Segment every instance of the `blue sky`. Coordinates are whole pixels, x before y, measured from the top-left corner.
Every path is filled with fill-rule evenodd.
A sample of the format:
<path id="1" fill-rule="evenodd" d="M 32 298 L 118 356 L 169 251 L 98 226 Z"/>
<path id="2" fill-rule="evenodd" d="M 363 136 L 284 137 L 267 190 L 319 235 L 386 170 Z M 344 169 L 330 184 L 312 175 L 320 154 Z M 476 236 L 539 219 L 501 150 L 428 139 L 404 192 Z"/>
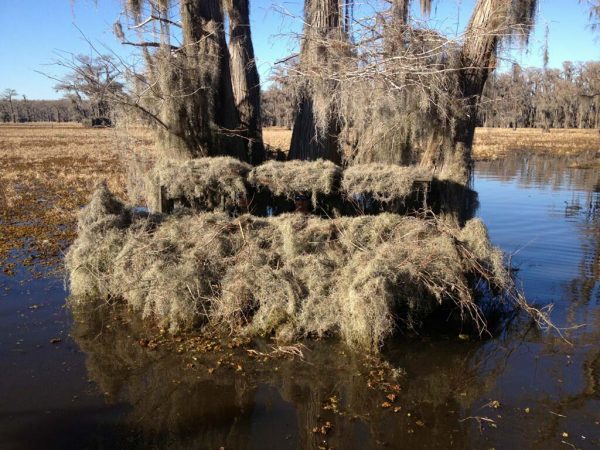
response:
<path id="1" fill-rule="evenodd" d="M 59 51 L 90 54 L 91 50 L 87 38 L 102 52 L 114 51 L 125 57 L 130 49 L 124 49 L 112 35 L 112 24 L 121 12 L 120 0 L 0 0 L 0 28 L 2 35 L 0 42 L 0 91 L 10 87 L 32 99 L 61 97 L 53 88 L 54 82 L 36 71 L 60 76 L 60 70 L 50 64 Z M 600 32 L 595 35 L 589 30 L 587 8 L 576 0 L 541 0 L 537 24 L 528 49 L 511 51 L 509 56 L 524 66 L 541 66 L 544 29 L 547 23 L 550 29 L 550 66 L 557 67 L 565 60 L 577 61 L 600 60 Z M 266 81 L 273 62 L 289 54 L 294 48 L 295 43 L 290 33 L 301 29 L 300 21 L 282 14 L 283 9 L 296 16 L 301 14 L 301 1 L 265 0 L 251 0 L 251 16 L 253 39 L 262 80 Z M 434 2 L 433 19 L 436 26 L 450 33 L 463 29 L 467 22 L 475 0 L 439 0 Z"/>

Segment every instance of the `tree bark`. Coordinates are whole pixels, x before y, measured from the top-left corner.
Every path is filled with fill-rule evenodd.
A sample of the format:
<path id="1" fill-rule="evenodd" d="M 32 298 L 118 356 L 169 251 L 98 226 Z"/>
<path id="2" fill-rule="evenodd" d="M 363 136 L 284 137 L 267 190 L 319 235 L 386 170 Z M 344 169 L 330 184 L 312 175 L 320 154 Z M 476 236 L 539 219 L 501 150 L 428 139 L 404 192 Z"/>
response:
<path id="1" fill-rule="evenodd" d="M 300 57 L 300 70 L 305 71 L 308 76 L 308 80 L 300 90 L 300 96 L 296 110 L 290 150 L 288 155 L 288 159 L 314 160 L 319 158 L 328 159 L 337 163 L 341 163 L 342 157 L 338 142 L 338 138 L 341 128 L 336 117 L 331 98 L 337 87 L 335 82 L 323 81 L 316 83 L 311 82 L 311 76 L 319 71 L 319 66 L 328 64 L 328 60 L 336 55 L 331 54 L 332 50 L 327 44 L 335 39 L 342 39 L 343 34 L 341 17 L 341 8 L 338 0 L 305 0 L 305 12 L 306 22 L 302 47 Z M 322 115 L 327 123 L 319 129 L 316 114 Z M 325 106 L 319 111 L 315 110 L 315 103 Z"/>
<path id="2" fill-rule="evenodd" d="M 249 13 L 249 0 L 226 0 L 230 34 L 229 48 L 233 93 L 240 121 L 241 131 L 245 141 L 249 161 L 253 164 L 258 164 L 265 160 L 265 151 L 262 137 L 261 114 L 261 102 L 260 81 L 252 43 Z"/>
<path id="3" fill-rule="evenodd" d="M 16 115 L 14 109 L 12 98 L 12 96 L 9 96 L 8 99 L 11 112 L 12 119 L 13 123 L 16 123 Z"/>
<path id="4" fill-rule="evenodd" d="M 496 56 L 499 42 L 503 34 L 507 32 L 505 28 L 511 2 L 506 0 L 478 0 L 465 33 L 466 38 L 460 53 L 458 83 L 460 99 L 464 106 L 464 113 L 456 118 L 453 131 L 453 153 L 447 156 L 447 161 L 443 161 L 445 165 L 453 165 L 463 173 L 456 173 L 458 180 L 466 183 L 470 175 L 472 163 L 471 153 L 474 135 L 477 122 L 477 115 L 480 99 L 489 74 L 496 68 Z"/>
<path id="5" fill-rule="evenodd" d="M 183 44 L 180 51 L 172 52 L 167 44 L 163 47 L 157 57 L 161 102 L 161 111 L 160 118 L 168 130 L 161 133 L 161 140 L 165 151 L 169 156 L 183 158 L 224 155 L 234 156 L 242 160 L 248 160 L 243 142 L 238 132 L 239 120 L 234 100 L 229 61 L 229 55 L 223 27 L 223 13 L 220 0 L 181 0 L 181 17 L 183 33 Z"/>
<path id="6" fill-rule="evenodd" d="M 309 95 L 303 95 L 297 110 L 293 128 L 289 155 L 289 159 L 311 160 L 322 159 L 326 159 L 340 165 L 342 159 L 338 146 L 338 138 L 340 130 L 337 124 L 332 121 L 325 133 L 316 131 L 315 119 L 313 109 L 313 102 Z"/>

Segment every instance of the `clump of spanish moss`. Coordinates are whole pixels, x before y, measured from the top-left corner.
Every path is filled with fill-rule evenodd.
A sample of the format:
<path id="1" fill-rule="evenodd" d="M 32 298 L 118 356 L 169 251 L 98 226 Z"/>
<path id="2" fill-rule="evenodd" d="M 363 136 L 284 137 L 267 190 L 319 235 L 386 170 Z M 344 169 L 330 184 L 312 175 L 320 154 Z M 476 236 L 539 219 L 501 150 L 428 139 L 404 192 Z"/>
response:
<path id="1" fill-rule="evenodd" d="M 395 200 L 403 200 L 413 192 L 415 182 L 422 180 L 431 180 L 431 173 L 429 170 L 415 166 L 401 166 L 390 164 L 381 164 L 374 163 L 370 164 L 359 164 L 348 167 L 344 172 L 341 187 L 348 195 L 355 196 L 369 194 L 373 196 L 376 200 L 383 202 L 389 202 Z"/>
<path id="2" fill-rule="evenodd" d="M 242 197 L 246 195 L 246 178 L 251 169 L 250 165 L 231 157 L 214 157 L 210 158 L 200 158 L 183 161 L 168 160 L 161 163 L 152 171 L 151 180 L 152 190 L 162 186 L 168 199 L 183 199 L 192 205 L 198 203 L 208 209 L 220 208 L 234 204 Z M 149 197 L 156 199 L 157 193 Z M 153 205 L 155 209 L 157 205 Z"/>
<path id="3" fill-rule="evenodd" d="M 276 161 L 270 161 L 252 169 L 248 177 L 249 183 L 259 189 L 268 189 L 275 195 L 293 198 L 294 194 L 302 192 L 311 193 L 314 201 L 318 194 L 328 195 L 338 190 L 341 173 L 341 168 L 330 161 L 320 159 L 315 161 L 304 161 L 296 160 L 284 162 Z"/>
<path id="4" fill-rule="evenodd" d="M 497 298 L 519 306 L 520 297 L 511 294 L 513 287 L 510 277 L 502 263 L 501 253 L 490 244 L 484 225 L 478 220 L 468 222 L 462 230 L 442 222 L 392 214 L 326 219 L 300 214 L 263 218 L 248 215 L 232 218 L 223 213 L 175 214 L 157 221 L 135 216 L 101 187 L 90 205 L 81 212 L 79 235 L 66 257 L 72 304 L 96 301 L 98 297 L 122 301 L 142 317 L 173 332 L 198 327 L 223 328 L 236 335 L 273 335 L 287 341 L 305 337 L 339 336 L 351 347 L 375 350 L 398 328 L 415 327 L 441 305 L 451 305 L 484 330 L 485 325 L 472 280 L 481 280 L 502 295 Z"/>
<path id="5" fill-rule="evenodd" d="M 123 244 L 124 231 L 131 222 L 131 212 L 110 193 L 105 183 L 102 183 L 94 193 L 89 204 L 80 211 L 78 219 L 78 245 L 71 248 L 67 256 L 67 264 L 72 270 L 70 274 L 70 283 L 79 287 L 78 291 L 82 295 L 88 295 L 104 297 L 111 294 L 106 284 L 97 282 L 97 277 L 101 276 L 108 271 L 112 270 L 113 256 Z M 79 270 L 79 262 L 85 261 L 86 269 Z"/>

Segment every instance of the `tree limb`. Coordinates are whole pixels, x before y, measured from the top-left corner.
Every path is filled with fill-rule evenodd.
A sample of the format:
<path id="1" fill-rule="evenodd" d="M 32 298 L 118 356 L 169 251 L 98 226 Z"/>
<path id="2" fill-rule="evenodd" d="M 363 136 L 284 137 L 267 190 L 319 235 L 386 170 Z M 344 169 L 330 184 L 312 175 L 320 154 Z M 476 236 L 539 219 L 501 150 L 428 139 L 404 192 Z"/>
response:
<path id="1" fill-rule="evenodd" d="M 140 42 L 122 41 L 123 46 L 124 45 L 129 45 L 139 47 L 154 47 L 158 48 L 163 46 L 163 44 L 156 42 Z M 181 48 L 172 45 L 168 45 L 172 51 L 177 51 Z"/>
<path id="2" fill-rule="evenodd" d="M 182 28 L 181 24 L 178 23 L 171 20 L 154 15 L 150 15 L 147 19 L 140 23 L 136 25 L 129 27 L 131 29 L 137 29 L 142 27 L 155 20 L 170 24 L 179 28 Z"/>

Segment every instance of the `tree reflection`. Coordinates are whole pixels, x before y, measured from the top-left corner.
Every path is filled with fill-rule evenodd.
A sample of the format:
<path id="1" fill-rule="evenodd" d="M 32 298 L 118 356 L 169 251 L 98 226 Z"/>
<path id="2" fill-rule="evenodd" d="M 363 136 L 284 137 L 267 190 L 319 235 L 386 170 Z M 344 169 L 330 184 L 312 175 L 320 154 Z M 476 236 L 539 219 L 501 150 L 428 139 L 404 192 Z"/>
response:
<path id="1" fill-rule="evenodd" d="M 470 434 L 474 429 L 471 423 L 460 421 L 466 408 L 492 386 L 496 377 L 502 370 L 501 363 L 493 361 L 482 343 L 430 342 L 422 338 L 393 343 L 385 353 L 388 363 L 350 352 L 340 344 L 328 341 L 317 342 L 304 351 L 305 359 L 277 358 L 264 360 L 249 357 L 243 347 L 200 353 L 186 351 L 180 354 L 172 349 L 152 349 L 144 344 L 147 331 L 132 319 L 114 321 L 115 310 L 100 308 L 76 311 L 72 335 L 86 355 L 88 375 L 107 396 L 108 401 L 124 401 L 131 406 L 127 419 L 128 426 L 144 445 L 164 447 L 227 448 L 378 448 L 384 443 L 394 448 L 468 448 Z M 269 343 L 261 341 L 253 344 L 259 351 Z M 323 435 L 320 430 L 328 421 L 332 426 Z M 405 374 L 398 367 L 406 367 L 409 373 Z"/>
<path id="2" fill-rule="evenodd" d="M 504 181 L 517 180 L 520 186 L 524 188 L 542 186 L 557 189 L 566 188 L 589 192 L 597 192 L 600 185 L 600 172 L 596 169 L 580 169 L 576 167 L 583 167 L 591 160 L 595 159 L 596 152 L 572 156 L 558 155 L 550 156 L 522 151 L 512 153 L 501 159 L 477 162 L 477 173 L 484 176 L 492 176 Z"/>

